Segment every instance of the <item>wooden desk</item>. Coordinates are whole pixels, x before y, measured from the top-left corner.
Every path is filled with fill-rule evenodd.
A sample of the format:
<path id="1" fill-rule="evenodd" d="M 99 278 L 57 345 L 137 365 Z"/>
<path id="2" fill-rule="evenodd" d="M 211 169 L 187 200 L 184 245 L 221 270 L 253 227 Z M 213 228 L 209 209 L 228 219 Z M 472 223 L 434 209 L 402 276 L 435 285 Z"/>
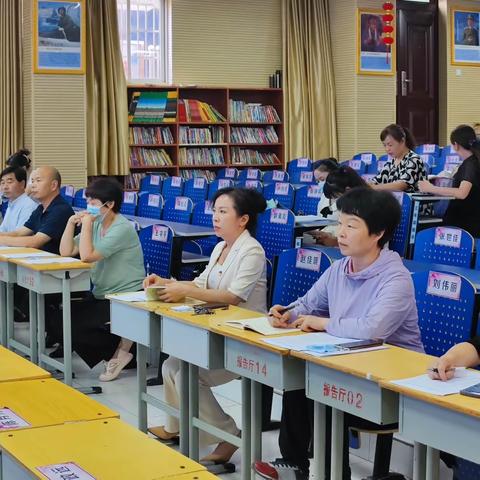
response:
<path id="1" fill-rule="evenodd" d="M 119 414 L 80 392 L 54 379 L 27 380 L 18 382 L 6 382 L 0 383 L 1 408 L 7 408 L 30 425 L 21 427 L 15 426 L 11 428 L 36 428 L 56 425 L 67 423 L 87 421 L 119 417 Z M 0 431 L 9 430 L 9 427 L 0 428 Z"/>
<path id="2" fill-rule="evenodd" d="M 0 384 L 3 382 L 9 382 L 22 380 L 41 379 L 45 379 L 51 377 L 50 373 L 6 348 L 0 346 Z"/>
<path id="3" fill-rule="evenodd" d="M 203 466 L 187 458 L 118 419 L 109 419 L 87 422 L 72 423 L 56 426 L 25 430 L 0 434 L 0 447 L 3 452 L 2 471 L 3 475 L 2 480 L 26 480 L 44 478 L 38 471 L 38 467 L 73 462 L 96 479 L 134 480 L 155 480 L 182 474 L 189 474 L 206 470 Z"/>
<path id="4" fill-rule="evenodd" d="M 344 355 L 324 357 L 316 357 L 300 352 L 290 352 L 293 356 L 306 361 L 306 395 L 315 401 L 314 428 L 315 456 L 316 469 L 321 479 L 325 468 L 323 455 L 325 443 L 325 405 L 332 406 L 332 478 L 342 478 L 343 426 L 343 413 L 345 412 L 379 424 L 398 423 L 398 394 L 380 386 L 380 381 L 409 377 L 418 374 L 419 369 L 424 372 L 431 362 L 432 357 L 390 345 L 388 349 Z"/>
<path id="5" fill-rule="evenodd" d="M 480 463 L 480 452 L 478 448 L 478 433 L 480 429 L 480 403 L 478 399 L 465 396 L 458 394 L 443 396 L 432 395 L 397 385 L 392 384 L 387 381 L 381 381 L 382 388 L 398 393 L 400 397 L 399 429 L 403 436 L 422 445 L 419 449 L 418 461 L 414 470 L 414 480 L 422 479 L 435 480 L 439 478 L 439 450 L 444 451 L 476 463 Z M 419 375 L 425 373 L 425 369 L 420 368 L 410 376 Z"/>
<path id="6" fill-rule="evenodd" d="M 34 253 L 39 251 L 31 248 L 0 248 L 0 344 L 4 346 L 8 346 L 8 339 L 13 337 L 13 327 L 14 323 L 13 316 L 14 308 L 13 287 L 16 282 L 16 267 L 8 262 L 8 259 L 1 254 L 16 253 Z M 30 339 L 32 339 L 32 329 L 30 326 Z M 31 354 L 29 349 L 27 354 Z M 26 352 L 22 350 L 24 354 Z"/>
<path id="7" fill-rule="evenodd" d="M 90 291 L 90 274 L 91 264 L 79 262 L 52 264 L 29 264 L 23 259 L 10 259 L 9 263 L 15 264 L 17 269 L 17 284 L 29 290 L 29 304 L 31 329 L 35 332 L 34 325 L 38 327 L 38 333 L 31 340 L 35 346 L 35 352 L 32 345 L 32 361 L 46 364 L 64 372 L 64 380 L 67 385 L 72 385 L 72 351 L 71 328 L 71 291 Z M 63 335 L 64 363 L 51 358 L 45 353 L 45 310 L 44 295 L 61 292 L 63 309 Z M 36 347 L 38 341 L 38 360 Z"/>
<path id="8" fill-rule="evenodd" d="M 288 355 L 290 350 L 267 344 L 263 340 L 269 337 L 251 331 L 234 328 L 225 325 L 226 320 L 216 321 L 216 325 L 211 329 L 225 338 L 225 368 L 230 371 L 242 377 L 242 440 L 245 433 L 245 442 L 242 442 L 242 456 L 246 450 L 250 456 L 250 462 L 262 457 L 262 447 L 261 388 L 262 384 L 284 391 L 303 389 L 305 384 L 304 362 Z M 265 316 L 255 312 L 248 312 L 250 316 L 245 318 L 253 318 L 259 316 Z M 249 437 L 251 442 L 246 442 Z M 251 478 L 255 478 L 254 473 Z M 248 431 L 245 430 L 248 425 Z"/>

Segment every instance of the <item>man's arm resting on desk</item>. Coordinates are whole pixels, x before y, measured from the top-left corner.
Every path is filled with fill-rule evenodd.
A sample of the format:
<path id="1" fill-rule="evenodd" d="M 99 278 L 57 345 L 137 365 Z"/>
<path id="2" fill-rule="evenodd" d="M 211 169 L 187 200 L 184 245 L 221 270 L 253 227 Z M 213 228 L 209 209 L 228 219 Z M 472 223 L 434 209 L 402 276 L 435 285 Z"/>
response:
<path id="1" fill-rule="evenodd" d="M 0 245 L 11 246 L 16 247 L 33 248 L 40 249 L 52 239 L 49 236 L 43 233 L 39 232 L 33 235 L 32 236 L 32 231 L 25 227 L 23 227 L 16 231 L 9 234 L 0 234 Z"/>

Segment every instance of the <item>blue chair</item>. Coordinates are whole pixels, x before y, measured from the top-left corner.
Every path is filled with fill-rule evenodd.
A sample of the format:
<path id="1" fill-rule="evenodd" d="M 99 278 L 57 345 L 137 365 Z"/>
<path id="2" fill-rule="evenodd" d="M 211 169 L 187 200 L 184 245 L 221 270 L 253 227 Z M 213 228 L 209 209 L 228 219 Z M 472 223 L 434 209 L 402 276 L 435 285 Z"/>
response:
<path id="1" fill-rule="evenodd" d="M 209 200 L 213 199 L 213 197 L 218 190 L 229 187 L 233 187 L 234 185 L 233 181 L 229 179 L 217 179 L 215 180 L 209 184 L 208 191 L 208 198 Z"/>
<path id="2" fill-rule="evenodd" d="M 436 166 L 437 162 L 437 158 L 430 154 L 421 154 L 419 155 L 426 167 L 428 166 L 431 172 Z"/>
<path id="3" fill-rule="evenodd" d="M 161 224 L 157 224 L 141 229 L 139 233 L 139 237 L 142 247 L 144 258 L 145 269 L 150 273 L 154 273 L 165 278 L 170 278 L 172 267 L 172 255 L 174 231 L 169 227 Z"/>
<path id="4" fill-rule="evenodd" d="M 359 160 L 365 164 L 366 166 L 366 172 L 371 173 L 376 173 L 377 171 L 377 157 L 374 153 L 370 152 L 361 152 L 363 153 L 358 153 L 353 156 L 351 160 Z"/>
<path id="5" fill-rule="evenodd" d="M 263 194 L 266 200 L 275 199 L 282 208 L 292 209 L 294 205 L 295 191 L 292 185 L 288 183 L 282 182 L 275 182 L 264 186 Z"/>
<path id="6" fill-rule="evenodd" d="M 399 225 L 397 227 L 389 244 L 389 248 L 397 252 L 401 257 L 405 257 L 409 240 L 410 226 L 412 210 L 412 202 L 410 196 L 402 192 L 392 192 L 399 202 L 401 207 L 401 217 Z"/>
<path id="7" fill-rule="evenodd" d="M 419 155 L 426 154 L 432 155 L 434 157 L 438 158 L 440 155 L 440 148 L 438 145 L 434 144 L 422 144 L 424 145 L 420 145 L 415 148 L 415 152 L 419 154 Z"/>
<path id="8" fill-rule="evenodd" d="M 480 465 L 464 459 L 457 457 L 455 460 L 455 464 L 453 467 L 453 478 L 457 479 L 466 480 L 478 480 L 480 477 Z"/>
<path id="9" fill-rule="evenodd" d="M 290 183 L 294 185 L 311 185 L 317 183 L 314 177 L 313 171 L 309 170 L 298 170 L 290 173 Z"/>
<path id="10" fill-rule="evenodd" d="M 135 215 L 136 213 L 138 198 L 137 192 L 124 192 L 123 197 L 123 201 L 120 210 L 120 214 L 131 215 Z"/>
<path id="11" fill-rule="evenodd" d="M 190 198 L 181 196 L 181 197 L 172 198 L 166 199 L 164 207 L 162 213 L 162 219 L 165 220 L 183 223 L 190 223 L 190 219 L 193 208 L 193 203 Z"/>
<path id="12" fill-rule="evenodd" d="M 244 181 L 239 181 L 237 185 L 238 187 L 256 189 L 259 193 L 263 193 L 263 185 L 261 181 L 257 180 L 246 180 Z"/>
<path id="13" fill-rule="evenodd" d="M 470 268 L 472 263 L 473 249 L 474 241 L 470 233 L 459 228 L 453 227 L 435 227 L 423 230 L 416 234 L 413 259 L 419 261 Z M 453 241 L 459 241 L 458 247 L 452 245 Z M 461 238 L 453 238 L 456 236 Z"/>
<path id="14" fill-rule="evenodd" d="M 309 185 L 299 188 L 295 193 L 294 211 L 296 215 L 316 215 L 318 208 L 318 204 L 321 198 L 322 192 L 322 188 L 317 185 Z"/>
<path id="15" fill-rule="evenodd" d="M 141 217 L 160 219 L 163 207 L 164 201 L 162 196 L 158 193 L 140 192 L 138 199 L 138 204 L 137 215 Z"/>
<path id="16" fill-rule="evenodd" d="M 87 205 L 87 200 L 85 194 L 85 188 L 83 188 L 76 191 L 75 194 L 73 202 L 73 206 L 77 208 L 84 209 L 86 209 Z"/>
<path id="17" fill-rule="evenodd" d="M 0 212 L 2 215 L 2 217 L 4 217 L 6 213 L 8 206 L 8 202 L 9 201 L 5 200 L 0 204 Z"/>
<path id="18" fill-rule="evenodd" d="M 224 168 L 218 171 L 217 175 L 216 176 L 217 179 L 224 179 L 237 180 L 238 176 L 238 170 L 235 168 L 230 167 L 228 168 Z"/>
<path id="19" fill-rule="evenodd" d="M 161 194 L 163 180 L 160 175 L 148 175 L 141 179 L 140 186 L 140 191 L 144 191 Z"/>
<path id="20" fill-rule="evenodd" d="M 309 159 L 305 157 L 300 158 L 294 159 L 288 162 L 287 169 L 287 170 L 291 177 L 291 175 L 300 171 L 312 171 L 312 160 Z M 290 182 L 293 183 L 295 182 Z"/>
<path id="21" fill-rule="evenodd" d="M 445 272 L 426 271 L 413 273 L 412 277 L 414 285 L 422 341 L 427 354 L 438 356 L 442 355 L 455 344 L 465 341 L 472 337 L 474 326 L 475 287 L 464 277 L 448 272 L 448 266 Z M 450 292 L 454 284 L 456 284 L 458 299 L 441 295 L 442 291 Z M 437 281 L 437 287 L 432 289 L 433 283 Z M 444 279 L 441 275 L 447 275 Z M 458 294 L 458 287 L 461 288 Z"/>
<path id="22" fill-rule="evenodd" d="M 249 168 L 248 169 L 242 170 L 239 175 L 238 177 L 238 181 L 243 182 L 247 180 L 261 180 L 262 173 L 259 169 Z"/>
<path id="23" fill-rule="evenodd" d="M 444 156 L 442 155 L 443 166 L 443 170 L 447 171 L 452 172 L 463 162 L 463 159 L 457 154 L 449 154 Z"/>
<path id="24" fill-rule="evenodd" d="M 190 198 L 194 204 L 202 202 L 207 198 L 208 188 L 208 183 L 205 177 L 197 177 L 196 178 L 192 178 L 186 181 L 184 185 L 184 190 L 183 195 Z"/>
<path id="25" fill-rule="evenodd" d="M 212 227 L 213 220 L 212 202 L 208 200 L 195 204 L 193 208 L 191 224 L 208 227 Z M 194 242 L 200 246 L 202 255 L 210 256 L 214 248 L 219 241 L 219 237 L 214 235 L 198 239 Z M 193 242 L 185 242 L 184 249 L 188 251 L 197 251 L 189 244 Z"/>
<path id="26" fill-rule="evenodd" d="M 268 171 L 264 172 L 262 179 L 265 186 L 266 184 L 277 182 L 289 182 L 289 173 L 281 170 L 271 170 L 273 171 Z"/>
<path id="27" fill-rule="evenodd" d="M 306 248 L 293 248 L 286 250 L 279 254 L 274 265 L 274 270 L 272 286 L 272 292 L 270 305 L 280 304 L 281 305 L 287 305 L 295 301 L 306 293 L 324 272 L 330 267 L 331 263 L 330 259 L 318 249 L 314 247 Z"/>
<path id="28" fill-rule="evenodd" d="M 354 170 L 360 175 L 368 173 L 367 172 L 367 166 L 363 161 L 355 159 L 350 160 L 345 162 L 342 162 L 342 165 L 344 165 L 348 166 Z"/>
<path id="29" fill-rule="evenodd" d="M 184 188 L 184 182 L 183 177 L 173 176 L 167 178 L 163 181 L 162 192 L 163 197 L 167 200 L 168 198 L 173 197 L 182 196 Z"/>
<path id="30" fill-rule="evenodd" d="M 62 187 L 61 186 L 60 192 L 61 196 L 71 205 L 73 205 L 73 203 L 75 195 L 75 190 L 73 186 L 71 185 L 66 185 Z"/>

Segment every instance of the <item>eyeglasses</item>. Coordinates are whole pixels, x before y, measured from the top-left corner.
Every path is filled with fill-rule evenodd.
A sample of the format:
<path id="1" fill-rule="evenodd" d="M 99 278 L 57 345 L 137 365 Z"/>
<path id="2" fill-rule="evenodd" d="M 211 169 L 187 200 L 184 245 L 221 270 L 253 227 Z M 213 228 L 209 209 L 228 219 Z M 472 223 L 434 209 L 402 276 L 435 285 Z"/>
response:
<path id="1" fill-rule="evenodd" d="M 221 307 L 212 308 L 207 306 L 201 305 L 193 305 L 194 312 L 193 315 L 210 315 L 215 314 L 215 310 L 217 309 L 226 310 L 228 309 L 228 305 Z"/>

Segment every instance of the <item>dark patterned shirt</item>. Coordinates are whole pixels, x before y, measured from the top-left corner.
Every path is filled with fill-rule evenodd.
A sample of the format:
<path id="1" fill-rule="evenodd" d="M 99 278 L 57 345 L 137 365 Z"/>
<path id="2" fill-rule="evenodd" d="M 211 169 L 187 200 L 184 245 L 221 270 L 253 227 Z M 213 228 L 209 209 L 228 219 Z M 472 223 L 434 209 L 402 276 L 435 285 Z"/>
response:
<path id="1" fill-rule="evenodd" d="M 403 158 L 398 165 L 395 165 L 394 159 L 389 160 L 384 167 L 371 181 L 376 184 L 381 184 L 392 183 L 398 181 L 402 181 L 407 184 L 407 188 L 406 192 L 413 192 L 418 190 L 418 181 L 421 180 L 427 179 L 427 173 L 423 162 L 419 155 L 412 151 L 409 151 Z"/>

